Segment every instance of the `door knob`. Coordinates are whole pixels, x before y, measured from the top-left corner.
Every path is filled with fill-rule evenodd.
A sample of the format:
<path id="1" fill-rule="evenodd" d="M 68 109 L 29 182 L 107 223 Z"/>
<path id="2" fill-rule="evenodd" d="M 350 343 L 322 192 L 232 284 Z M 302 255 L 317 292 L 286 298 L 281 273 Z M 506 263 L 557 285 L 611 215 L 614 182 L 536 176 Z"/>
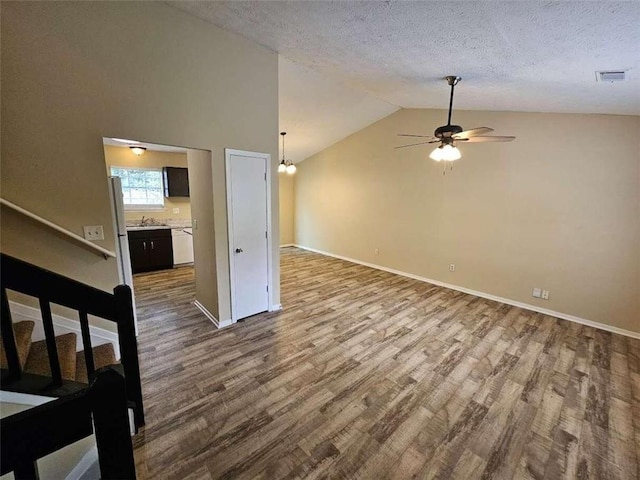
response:
<path id="1" fill-rule="evenodd" d="M 237 253 L 241 253 L 244 251 L 240 248 L 236 248 L 235 251 Z"/>

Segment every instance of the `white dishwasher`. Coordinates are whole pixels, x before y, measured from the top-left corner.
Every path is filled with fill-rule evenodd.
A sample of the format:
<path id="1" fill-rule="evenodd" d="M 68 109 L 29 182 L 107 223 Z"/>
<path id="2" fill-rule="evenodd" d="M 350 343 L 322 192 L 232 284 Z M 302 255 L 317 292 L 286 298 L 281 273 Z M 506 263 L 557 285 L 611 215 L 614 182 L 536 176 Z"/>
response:
<path id="1" fill-rule="evenodd" d="M 174 265 L 180 265 L 189 263 L 193 263 L 194 259 L 192 232 L 192 228 L 178 228 L 176 229 L 172 229 L 173 261 Z"/>

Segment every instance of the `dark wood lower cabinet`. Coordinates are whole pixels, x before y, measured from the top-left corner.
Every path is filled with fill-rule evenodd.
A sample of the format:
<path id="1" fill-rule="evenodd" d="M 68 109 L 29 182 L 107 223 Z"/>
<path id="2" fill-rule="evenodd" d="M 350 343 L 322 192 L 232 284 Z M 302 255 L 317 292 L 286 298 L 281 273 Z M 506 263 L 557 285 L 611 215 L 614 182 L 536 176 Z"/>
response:
<path id="1" fill-rule="evenodd" d="M 173 268 L 173 253 L 171 233 L 171 229 L 159 229 L 155 230 L 137 230 L 128 232 L 130 254 L 133 273 L 166 269 Z"/>

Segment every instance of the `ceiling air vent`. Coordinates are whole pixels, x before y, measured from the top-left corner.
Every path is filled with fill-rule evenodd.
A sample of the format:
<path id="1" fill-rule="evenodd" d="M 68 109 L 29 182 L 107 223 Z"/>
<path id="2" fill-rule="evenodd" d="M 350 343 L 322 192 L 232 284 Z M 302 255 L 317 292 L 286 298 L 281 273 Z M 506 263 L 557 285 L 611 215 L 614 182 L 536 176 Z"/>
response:
<path id="1" fill-rule="evenodd" d="M 596 81 L 602 83 L 611 83 L 625 81 L 628 79 L 628 70 L 612 70 L 610 71 L 596 71 Z"/>

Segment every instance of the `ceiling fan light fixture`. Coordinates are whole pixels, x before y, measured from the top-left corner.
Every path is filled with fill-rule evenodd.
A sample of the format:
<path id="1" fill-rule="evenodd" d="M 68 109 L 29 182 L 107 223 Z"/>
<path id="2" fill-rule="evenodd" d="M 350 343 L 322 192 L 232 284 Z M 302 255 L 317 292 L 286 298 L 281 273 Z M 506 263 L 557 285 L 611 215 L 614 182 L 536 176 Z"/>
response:
<path id="1" fill-rule="evenodd" d="M 438 162 L 443 161 L 453 161 L 457 160 L 461 158 L 461 154 L 460 150 L 456 147 L 450 144 L 446 144 L 438 147 L 432 151 L 429 157 L 433 160 Z"/>
<path id="2" fill-rule="evenodd" d="M 429 156 L 432 160 L 439 162 L 443 159 L 443 155 L 442 151 L 444 147 L 440 146 L 433 150 Z"/>
<path id="3" fill-rule="evenodd" d="M 449 144 L 442 147 L 442 160 L 447 161 L 453 161 L 457 160 L 461 158 L 461 154 L 460 150 L 456 147 Z"/>

